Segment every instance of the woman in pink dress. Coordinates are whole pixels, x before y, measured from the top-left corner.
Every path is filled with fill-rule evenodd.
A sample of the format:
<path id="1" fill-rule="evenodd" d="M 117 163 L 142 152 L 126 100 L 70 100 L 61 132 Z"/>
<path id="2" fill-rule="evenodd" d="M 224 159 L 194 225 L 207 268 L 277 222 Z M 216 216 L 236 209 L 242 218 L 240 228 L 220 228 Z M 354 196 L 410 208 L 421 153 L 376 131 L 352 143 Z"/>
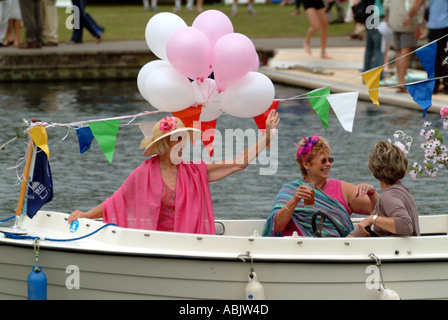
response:
<path id="1" fill-rule="evenodd" d="M 85 213 L 76 209 L 68 218 L 68 224 L 79 218 L 102 218 L 107 223 L 114 223 L 122 227 L 166 231 L 207 234 L 215 234 L 214 218 L 212 202 L 209 186 L 209 182 L 217 181 L 231 174 L 244 169 L 271 141 L 271 132 L 275 132 L 279 121 L 277 112 L 273 110 L 269 114 L 266 121 L 266 134 L 253 146 L 244 151 L 240 158 L 229 161 L 215 162 L 207 164 L 202 161 L 185 162 L 181 159 L 182 149 L 186 146 L 189 139 L 194 138 L 195 133 L 201 134 L 200 130 L 185 127 L 180 119 L 173 117 L 166 117 L 158 122 L 153 129 L 153 136 L 142 141 L 141 147 L 145 148 L 144 154 L 152 157 L 144 162 L 136 169 L 130 175 L 121 187 L 109 198 L 93 209 Z"/>

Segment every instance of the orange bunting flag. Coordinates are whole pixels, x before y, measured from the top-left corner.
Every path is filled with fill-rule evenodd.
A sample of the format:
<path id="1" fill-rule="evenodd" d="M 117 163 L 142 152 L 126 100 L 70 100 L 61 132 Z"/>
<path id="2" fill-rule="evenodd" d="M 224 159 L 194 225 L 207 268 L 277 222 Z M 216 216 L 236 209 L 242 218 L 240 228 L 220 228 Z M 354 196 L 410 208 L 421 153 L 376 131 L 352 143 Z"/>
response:
<path id="1" fill-rule="evenodd" d="M 381 73 L 384 67 L 385 66 L 382 66 L 362 74 L 363 79 L 365 82 L 369 89 L 369 95 L 373 103 L 377 105 L 379 108 L 379 103 L 378 99 L 379 95 L 379 85 Z"/>
<path id="2" fill-rule="evenodd" d="M 279 100 L 274 100 L 270 107 L 263 113 L 253 118 L 255 121 L 259 130 L 263 133 L 263 136 L 265 134 L 266 126 L 266 120 L 271 110 L 277 110 L 279 102 Z"/>
<path id="3" fill-rule="evenodd" d="M 201 125 L 200 130 L 203 132 L 202 139 L 204 146 L 209 154 L 211 160 L 214 150 L 213 146 L 214 136 L 215 128 L 216 130 L 217 119 L 214 120 L 206 122 L 201 122 L 200 127 Z"/>
<path id="4" fill-rule="evenodd" d="M 196 124 L 198 124 L 200 120 L 200 116 L 202 109 L 202 105 L 199 105 L 195 106 L 190 106 L 190 107 L 180 111 L 176 112 L 172 112 L 173 116 L 179 118 L 184 123 L 185 127 L 193 127 L 199 129 L 200 129 L 198 125 Z"/>

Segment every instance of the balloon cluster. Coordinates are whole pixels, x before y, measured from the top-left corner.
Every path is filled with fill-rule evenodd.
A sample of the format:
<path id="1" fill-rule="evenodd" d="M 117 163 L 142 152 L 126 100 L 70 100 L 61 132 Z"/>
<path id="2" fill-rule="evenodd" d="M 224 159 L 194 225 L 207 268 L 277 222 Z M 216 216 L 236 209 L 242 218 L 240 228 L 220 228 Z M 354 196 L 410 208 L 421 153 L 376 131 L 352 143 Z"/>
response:
<path id="1" fill-rule="evenodd" d="M 177 112 L 192 106 L 203 105 L 200 121 L 212 121 L 219 117 L 223 112 L 238 117 L 254 117 L 266 111 L 272 103 L 275 93 L 274 85 L 269 78 L 258 72 L 259 64 L 258 56 L 251 40 L 243 34 L 234 33 L 233 26 L 229 18 L 221 12 L 216 10 L 207 10 L 197 16 L 191 27 L 187 26 L 183 19 L 172 13 L 165 12 L 154 15 L 147 24 L 145 34 L 149 48 L 160 60 L 154 60 L 143 66 L 138 75 L 137 82 L 138 88 L 143 97 L 153 106 L 160 110 L 170 112 Z"/>

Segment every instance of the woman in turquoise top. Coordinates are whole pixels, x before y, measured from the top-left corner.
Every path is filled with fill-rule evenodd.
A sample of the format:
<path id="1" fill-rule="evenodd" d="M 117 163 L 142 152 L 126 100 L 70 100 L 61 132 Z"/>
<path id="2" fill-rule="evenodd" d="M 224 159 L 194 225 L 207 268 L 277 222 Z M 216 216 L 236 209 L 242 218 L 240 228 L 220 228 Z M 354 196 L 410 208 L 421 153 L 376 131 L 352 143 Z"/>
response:
<path id="1" fill-rule="evenodd" d="M 347 182 L 329 178 L 331 167 L 334 160 L 331 156 L 331 149 L 325 138 L 315 135 L 313 137 L 305 138 L 297 145 L 296 159 L 303 178 L 286 183 L 278 193 L 272 210 L 264 227 L 263 236 L 290 236 L 295 231 L 301 236 L 314 236 L 311 222 L 314 213 L 319 211 L 323 212 L 333 220 L 337 226 L 333 225 L 327 218 L 322 222 L 321 235 L 327 237 L 348 235 L 353 229 L 350 217 L 352 212 L 367 215 L 371 213 L 379 197 L 374 188 L 370 184 L 361 183 L 356 186 Z M 311 198 L 311 192 L 306 184 L 314 184 L 315 202 L 314 206 L 305 206 L 304 200 Z M 337 229 L 342 230 L 342 235 Z"/>

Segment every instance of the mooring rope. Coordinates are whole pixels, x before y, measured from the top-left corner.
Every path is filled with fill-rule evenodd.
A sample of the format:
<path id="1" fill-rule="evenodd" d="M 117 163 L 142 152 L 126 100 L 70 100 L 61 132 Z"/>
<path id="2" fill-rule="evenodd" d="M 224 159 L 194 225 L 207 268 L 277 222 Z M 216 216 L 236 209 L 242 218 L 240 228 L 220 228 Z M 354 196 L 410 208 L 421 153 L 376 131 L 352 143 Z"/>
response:
<path id="1" fill-rule="evenodd" d="M 113 223 L 109 223 L 102 226 L 96 230 L 86 235 L 77 238 L 63 239 L 43 238 L 43 240 L 58 242 L 63 242 L 76 241 L 89 237 L 103 229 L 109 226 L 117 226 L 117 225 Z M 8 238 L 18 240 L 41 240 L 41 238 L 36 236 L 18 235 L 19 234 L 9 233 L 4 233 L 5 238 Z"/>

